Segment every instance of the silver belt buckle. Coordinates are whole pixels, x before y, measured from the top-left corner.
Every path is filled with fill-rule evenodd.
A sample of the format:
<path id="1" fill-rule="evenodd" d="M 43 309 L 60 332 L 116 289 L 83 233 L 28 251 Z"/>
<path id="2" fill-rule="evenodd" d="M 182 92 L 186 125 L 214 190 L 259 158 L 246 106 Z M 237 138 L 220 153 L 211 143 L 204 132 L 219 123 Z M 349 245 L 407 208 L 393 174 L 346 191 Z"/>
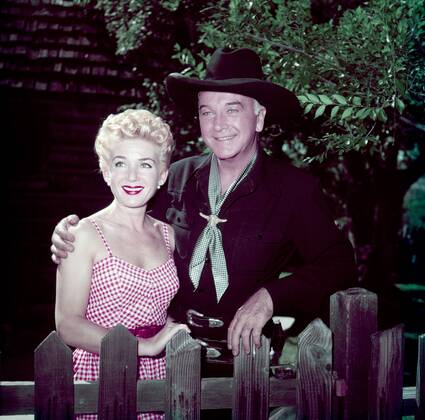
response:
<path id="1" fill-rule="evenodd" d="M 196 341 L 202 346 L 206 348 L 206 357 L 209 359 L 213 359 L 218 358 L 221 354 L 221 353 L 217 348 L 209 346 L 209 344 L 201 339 L 198 339 L 198 338 L 194 340 Z"/>
<path id="2" fill-rule="evenodd" d="M 196 311 L 192 309 L 189 309 L 186 314 L 187 316 L 187 321 L 189 325 L 196 327 L 205 328 L 205 327 L 214 328 L 218 328 L 223 326 L 224 322 L 217 318 L 208 317 L 203 314 Z"/>

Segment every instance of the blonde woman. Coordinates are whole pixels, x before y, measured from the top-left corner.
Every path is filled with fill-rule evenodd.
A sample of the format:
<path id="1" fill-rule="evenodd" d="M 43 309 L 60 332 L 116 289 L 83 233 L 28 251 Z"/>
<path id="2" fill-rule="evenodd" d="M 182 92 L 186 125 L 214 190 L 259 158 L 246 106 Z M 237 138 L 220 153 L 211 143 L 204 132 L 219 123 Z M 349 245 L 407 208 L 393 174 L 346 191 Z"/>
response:
<path id="1" fill-rule="evenodd" d="M 186 325 L 173 323 L 167 316 L 167 309 L 179 286 L 176 269 L 173 258 L 174 234 L 170 226 L 146 214 L 147 203 L 166 180 L 174 142 L 167 124 L 146 110 L 128 110 L 118 114 L 109 116 L 101 126 L 95 142 L 95 148 L 103 177 L 114 197 L 110 205 L 83 220 L 75 227 L 69 228 L 75 236 L 75 251 L 62 261 L 57 270 L 56 301 L 55 317 L 57 330 L 66 343 L 77 348 L 74 352 L 74 378 L 78 380 L 97 380 L 99 372 L 99 354 L 101 340 L 109 330 L 119 323 L 128 328 L 138 339 L 139 379 L 160 379 L 165 377 L 165 359 L 162 353 L 166 344 L 179 329 L 189 330 Z M 138 418 L 161 418 L 161 414 L 145 413 Z M 97 416 L 86 414 L 85 418 Z"/>

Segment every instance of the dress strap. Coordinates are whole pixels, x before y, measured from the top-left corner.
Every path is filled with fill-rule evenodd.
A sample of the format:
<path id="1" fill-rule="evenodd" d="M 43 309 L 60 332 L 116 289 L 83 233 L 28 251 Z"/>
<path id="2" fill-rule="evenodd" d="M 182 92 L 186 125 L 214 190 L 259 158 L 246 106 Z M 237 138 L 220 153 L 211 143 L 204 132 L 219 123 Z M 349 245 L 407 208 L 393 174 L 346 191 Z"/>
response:
<path id="1" fill-rule="evenodd" d="M 170 257 L 174 256 L 173 255 L 173 251 L 172 253 L 171 247 L 169 235 L 169 227 L 166 223 L 162 222 L 161 221 L 163 232 L 163 234 L 167 250 Z"/>
<path id="2" fill-rule="evenodd" d="M 91 222 L 96 229 L 100 236 L 107 250 L 108 254 L 108 256 L 112 256 L 112 252 L 109 246 L 103 233 L 98 224 L 93 218 L 92 218 L 87 219 Z"/>

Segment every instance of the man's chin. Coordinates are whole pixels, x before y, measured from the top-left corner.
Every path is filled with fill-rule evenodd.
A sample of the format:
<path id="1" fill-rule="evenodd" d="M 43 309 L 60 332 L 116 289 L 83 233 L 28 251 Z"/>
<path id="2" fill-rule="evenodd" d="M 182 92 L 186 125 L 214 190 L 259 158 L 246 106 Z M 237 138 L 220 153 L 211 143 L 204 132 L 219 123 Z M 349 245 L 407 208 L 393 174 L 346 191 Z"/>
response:
<path id="1" fill-rule="evenodd" d="M 214 148 L 212 151 L 218 160 L 225 160 L 234 159 L 238 155 L 235 151 L 229 150 L 217 149 L 217 147 L 214 151 Z"/>

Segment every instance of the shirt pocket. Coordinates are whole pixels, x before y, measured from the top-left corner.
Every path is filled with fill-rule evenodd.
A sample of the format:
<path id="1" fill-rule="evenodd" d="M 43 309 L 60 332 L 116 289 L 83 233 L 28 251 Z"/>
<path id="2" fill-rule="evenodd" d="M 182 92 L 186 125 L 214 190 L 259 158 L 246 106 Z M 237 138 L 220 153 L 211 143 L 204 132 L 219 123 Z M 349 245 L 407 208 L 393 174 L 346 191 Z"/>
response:
<path id="1" fill-rule="evenodd" d="M 233 241 L 233 254 L 232 262 L 237 271 L 244 271 L 267 272 L 273 271 L 278 268 L 277 266 L 280 259 L 281 250 L 284 244 L 283 235 L 278 230 L 264 229 L 264 227 L 251 225 L 246 227 L 241 233 L 238 241 Z"/>

